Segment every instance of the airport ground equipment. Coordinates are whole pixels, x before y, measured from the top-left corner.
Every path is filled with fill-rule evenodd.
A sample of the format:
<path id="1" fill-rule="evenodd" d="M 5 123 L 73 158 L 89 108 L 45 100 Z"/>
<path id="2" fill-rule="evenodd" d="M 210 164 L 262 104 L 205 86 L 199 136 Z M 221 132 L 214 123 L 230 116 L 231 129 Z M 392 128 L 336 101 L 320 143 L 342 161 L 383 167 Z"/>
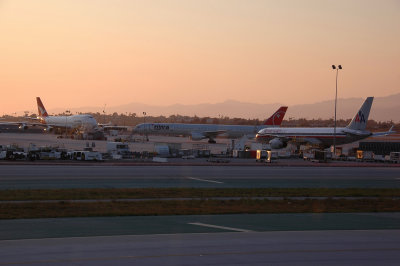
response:
<path id="1" fill-rule="evenodd" d="M 128 144 L 123 142 L 107 142 L 107 147 L 106 145 L 107 150 L 107 154 L 113 159 L 128 159 L 132 158 L 132 152 L 131 152 Z"/>
<path id="2" fill-rule="evenodd" d="M 10 144 L 12 145 L 0 145 L 0 159 L 9 160 L 22 160 L 26 159 L 27 155 L 23 148 L 21 148 L 14 144 Z"/>
<path id="3" fill-rule="evenodd" d="M 93 151 L 92 148 L 85 148 L 85 150 L 81 151 L 73 151 L 72 153 L 72 157 L 74 160 L 89 161 L 101 161 L 103 160 L 101 152 Z"/>
<path id="4" fill-rule="evenodd" d="M 364 141 L 359 143 L 359 150 L 368 151 L 372 151 L 376 154 L 385 155 L 390 155 L 391 152 L 400 152 L 400 142 L 386 141 Z"/>
<path id="5" fill-rule="evenodd" d="M 357 160 L 362 161 L 374 161 L 374 153 L 372 151 L 368 151 L 358 150 L 357 153 Z"/>
<path id="6" fill-rule="evenodd" d="M 395 163 L 400 163 L 400 152 L 391 152 L 390 155 L 390 162 Z"/>

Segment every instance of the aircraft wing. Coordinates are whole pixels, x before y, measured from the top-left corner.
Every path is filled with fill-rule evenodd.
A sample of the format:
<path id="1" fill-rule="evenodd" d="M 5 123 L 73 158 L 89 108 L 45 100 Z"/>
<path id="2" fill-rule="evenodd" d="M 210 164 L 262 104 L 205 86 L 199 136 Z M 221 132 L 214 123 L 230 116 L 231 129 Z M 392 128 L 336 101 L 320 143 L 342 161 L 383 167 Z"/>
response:
<path id="1" fill-rule="evenodd" d="M 18 126 L 23 125 L 29 126 L 40 125 L 44 125 L 39 123 L 34 123 L 28 122 L 22 121 L 24 122 L 0 122 L 0 125 L 14 125 Z"/>
<path id="2" fill-rule="evenodd" d="M 107 126 L 99 126 L 99 127 L 104 129 L 107 130 L 128 130 L 128 129 L 133 127 L 131 126 L 114 126 L 111 125 Z"/>
<path id="3" fill-rule="evenodd" d="M 110 125 L 106 126 L 105 125 L 101 126 L 103 125 L 98 125 L 98 129 L 101 131 L 106 132 L 114 130 L 119 131 L 132 131 L 133 129 L 133 127 L 131 126 L 114 126 Z"/>
<path id="4" fill-rule="evenodd" d="M 0 125 L 19 125 L 22 123 L 18 122 L 0 122 Z"/>
<path id="5" fill-rule="evenodd" d="M 316 138 L 310 137 L 292 136 L 275 135 L 274 137 L 284 142 L 289 142 L 302 143 L 319 144 L 322 142 Z"/>
<path id="6" fill-rule="evenodd" d="M 202 132 L 203 135 L 208 138 L 214 138 L 218 136 L 219 135 L 223 134 L 227 132 L 226 130 L 218 130 L 216 131 L 206 131 Z"/>
<path id="7" fill-rule="evenodd" d="M 98 126 L 103 128 L 104 127 L 108 126 L 112 126 L 112 123 L 110 122 L 106 123 L 97 123 Z"/>
<path id="8" fill-rule="evenodd" d="M 27 129 L 28 127 L 35 126 L 41 126 L 45 127 L 46 125 L 40 123 L 24 122 L 0 122 L 0 125 L 10 125 L 19 126 L 20 129 Z"/>
<path id="9" fill-rule="evenodd" d="M 11 125 L 20 126 L 22 128 L 26 129 L 28 127 L 33 127 L 37 126 L 42 127 L 59 127 L 61 126 L 56 124 L 52 124 L 46 123 L 47 124 L 32 122 L 28 122 L 22 121 L 24 122 L 0 122 L 0 125 Z"/>
<path id="10" fill-rule="evenodd" d="M 316 138 L 304 138 L 296 140 L 299 142 L 305 143 L 309 143 L 314 145 L 318 145 L 321 144 L 321 140 L 320 140 Z M 295 137 L 294 139 L 293 137 L 292 140 L 296 141 Z"/>
<path id="11" fill-rule="evenodd" d="M 106 123 L 97 123 L 97 126 L 102 129 L 106 131 L 109 130 L 129 130 L 133 127 L 131 126 L 122 126 L 114 125 L 110 122 Z"/>
<path id="12" fill-rule="evenodd" d="M 286 146 L 288 142 L 301 143 L 319 144 L 322 142 L 316 138 L 310 137 L 294 136 L 291 134 L 279 133 L 275 133 L 275 134 L 271 132 L 266 136 L 269 141 L 269 143 L 273 149 L 279 149 Z M 264 137 L 262 136 L 256 136 L 256 140 L 258 138 L 262 139 Z"/>

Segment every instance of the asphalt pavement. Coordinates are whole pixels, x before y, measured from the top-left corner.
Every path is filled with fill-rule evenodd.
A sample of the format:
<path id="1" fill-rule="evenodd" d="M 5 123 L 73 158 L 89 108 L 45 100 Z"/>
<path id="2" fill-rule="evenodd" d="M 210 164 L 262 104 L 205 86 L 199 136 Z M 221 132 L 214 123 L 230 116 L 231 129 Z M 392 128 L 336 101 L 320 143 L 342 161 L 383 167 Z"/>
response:
<path id="1" fill-rule="evenodd" d="M 400 230 L 348 231 L 339 230 L 337 231 L 313 231 L 245 232 L 157 235 L 137 235 L 65 238 L 0 241 L 0 265 L 361 265 L 398 265 L 400 258 Z"/>
<path id="2" fill-rule="evenodd" d="M 155 187 L 245 187 L 316 187 L 339 188 L 400 188 L 400 167 L 285 167 L 249 166 L 130 166 L 94 165 L 1 165 L 0 178 L 0 189 L 28 189 L 65 188 L 132 188 Z"/>

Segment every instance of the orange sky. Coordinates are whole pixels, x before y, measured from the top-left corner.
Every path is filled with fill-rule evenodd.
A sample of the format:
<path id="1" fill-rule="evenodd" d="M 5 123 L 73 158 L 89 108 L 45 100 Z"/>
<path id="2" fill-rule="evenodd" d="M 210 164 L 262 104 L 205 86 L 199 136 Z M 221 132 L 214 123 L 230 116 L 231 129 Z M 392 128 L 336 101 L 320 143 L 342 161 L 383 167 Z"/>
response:
<path id="1" fill-rule="evenodd" d="M 0 0 L 0 80 L 1 96 L 0 115 L 25 110 L 36 111 L 35 96 L 41 96 L 47 108 L 70 108 L 84 106 L 113 106 L 134 102 L 139 102 L 157 105 L 211 103 L 221 102 L 229 99 L 258 103 L 280 103 L 290 105 L 333 99 L 335 90 L 335 74 L 329 65 L 342 64 L 344 68 L 339 74 L 339 98 L 353 97 L 384 96 L 400 92 L 400 2 L 395 0 L 359 0 L 272 1 L 218 0 L 145 1 L 121 0 L 106 1 L 94 0 Z"/>

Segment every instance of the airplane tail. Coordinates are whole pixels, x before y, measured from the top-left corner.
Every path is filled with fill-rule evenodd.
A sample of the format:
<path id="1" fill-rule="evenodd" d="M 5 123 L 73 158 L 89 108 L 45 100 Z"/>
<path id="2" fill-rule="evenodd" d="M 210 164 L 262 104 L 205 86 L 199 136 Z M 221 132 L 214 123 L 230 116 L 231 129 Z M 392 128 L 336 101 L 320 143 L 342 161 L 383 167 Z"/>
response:
<path id="1" fill-rule="evenodd" d="M 37 102 L 38 112 L 39 117 L 47 117 L 48 115 L 48 114 L 40 98 L 41 97 L 36 97 Z"/>
<path id="2" fill-rule="evenodd" d="M 374 97 L 367 97 L 367 98 L 363 104 L 360 109 L 353 118 L 352 120 L 347 127 L 348 129 L 357 130 L 365 130 L 369 115 L 373 100 Z"/>
<path id="3" fill-rule="evenodd" d="M 289 108 L 286 106 L 282 106 L 270 117 L 264 122 L 264 125 L 273 126 L 280 126 L 287 110 Z"/>

